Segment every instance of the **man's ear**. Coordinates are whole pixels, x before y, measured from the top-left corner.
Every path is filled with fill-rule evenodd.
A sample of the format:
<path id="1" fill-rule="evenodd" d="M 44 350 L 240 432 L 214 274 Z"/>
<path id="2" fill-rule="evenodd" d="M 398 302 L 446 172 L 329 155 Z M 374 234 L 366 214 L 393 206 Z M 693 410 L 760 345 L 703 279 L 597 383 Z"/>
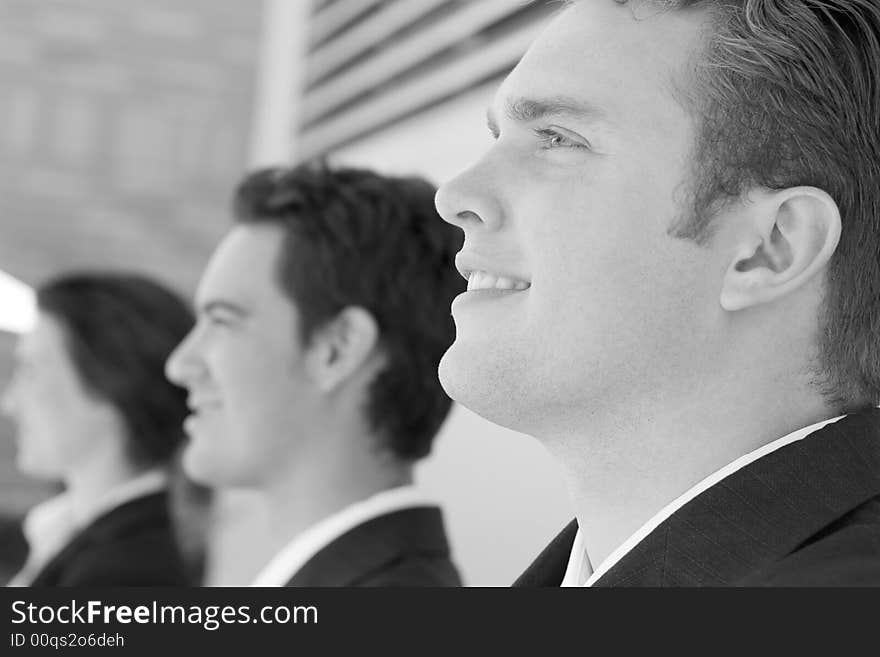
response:
<path id="1" fill-rule="evenodd" d="M 374 352 L 379 340 L 379 327 L 373 315 L 361 307 L 351 306 L 345 308 L 331 320 L 319 328 L 313 333 L 306 358 L 306 364 L 310 377 L 320 390 L 327 392 L 332 391 L 358 371 Z"/>
<path id="2" fill-rule="evenodd" d="M 720 297 L 721 306 L 727 311 L 736 311 L 773 301 L 803 286 L 827 265 L 837 246 L 841 230 L 840 212 L 836 202 L 825 192 L 815 187 L 797 187 L 781 190 L 764 190 L 751 199 L 742 245 L 736 252 L 724 277 Z"/>

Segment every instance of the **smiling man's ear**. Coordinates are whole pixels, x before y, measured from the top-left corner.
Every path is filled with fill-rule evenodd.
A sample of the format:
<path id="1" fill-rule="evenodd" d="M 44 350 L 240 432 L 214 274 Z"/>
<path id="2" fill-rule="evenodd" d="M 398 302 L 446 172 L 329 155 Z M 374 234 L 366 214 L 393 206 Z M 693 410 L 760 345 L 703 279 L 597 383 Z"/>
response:
<path id="1" fill-rule="evenodd" d="M 379 339 L 379 327 L 373 315 L 362 307 L 351 306 L 345 308 L 331 320 L 316 330 L 312 336 L 306 358 L 306 366 L 312 380 L 320 390 L 327 392 L 332 391 L 353 375 L 375 352 Z"/>
<path id="2" fill-rule="evenodd" d="M 773 301 L 803 286 L 828 264 L 837 246 L 841 230 L 841 220 L 838 205 L 826 192 L 814 187 L 795 187 L 782 190 L 763 190 L 750 198 L 749 210 L 741 247 L 737 249 L 724 277 L 720 297 L 721 306 L 727 311 L 736 311 Z"/>

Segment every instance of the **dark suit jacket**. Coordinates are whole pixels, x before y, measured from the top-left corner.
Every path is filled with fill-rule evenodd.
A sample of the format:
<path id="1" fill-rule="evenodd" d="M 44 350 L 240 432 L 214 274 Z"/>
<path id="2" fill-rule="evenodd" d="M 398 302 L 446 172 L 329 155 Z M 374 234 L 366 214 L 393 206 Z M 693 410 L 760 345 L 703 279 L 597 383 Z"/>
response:
<path id="1" fill-rule="evenodd" d="M 185 563 L 175 539 L 168 507 L 167 493 L 160 492 L 134 499 L 111 510 L 96 519 L 75 536 L 43 569 L 34 579 L 31 586 L 184 586 L 190 584 Z"/>
<path id="2" fill-rule="evenodd" d="M 661 524 L 595 582 L 595 586 L 880 586 L 880 411 L 872 410 L 845 418 L 751 463 L 694 498 Z M 513 586 L 559 586 L 564 575 L 577 528 L 574 521 L 563 530 L 518 579 Z"/>
<path id="3" fill-rule="evenodd" d="M 0 582 L 5 584 L 19 571 L 24 564 L 28 553 L 28 545 L 22 530 L 22 519 L 18 517 L 8 517 L 0 515 Z"/>
<path id="4" fill-rule="evenodd" d="M 405 587 L 428 586 L 461 586 L 461 580 L 451 558 L 440 509 L 436 507 L 413 507 L 389 513 L 369 520 L 350 530 L 329 544 L 307 562 L 286 584 L 292 587 Z"/>

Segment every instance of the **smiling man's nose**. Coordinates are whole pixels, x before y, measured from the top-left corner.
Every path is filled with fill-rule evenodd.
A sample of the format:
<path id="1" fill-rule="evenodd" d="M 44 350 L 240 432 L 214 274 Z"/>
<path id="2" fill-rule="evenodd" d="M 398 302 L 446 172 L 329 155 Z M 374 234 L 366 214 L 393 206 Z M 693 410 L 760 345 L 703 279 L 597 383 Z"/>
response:
<path id="1" fill-rule="evenodd" d="M 165 374 L 167 379 L 173 383 L 182 386 L 186 386 L 195 376 L 198 365 L 194 347 L 193 331 L 184 338 L 184 339 L 171 353 L 165 363 Z"/>
<path id="2" fill-rule="evenodd" d="M 494 231 L 501 226 L 503 219 L 502 208 L 493 183 L 484 164 L 479 163 L 473 167 L 466 170 L 451 180 L 440 186 L 435 197 L 435 204 L 440 215 L 444 220 L 467 231 L 480 228 Z"/>

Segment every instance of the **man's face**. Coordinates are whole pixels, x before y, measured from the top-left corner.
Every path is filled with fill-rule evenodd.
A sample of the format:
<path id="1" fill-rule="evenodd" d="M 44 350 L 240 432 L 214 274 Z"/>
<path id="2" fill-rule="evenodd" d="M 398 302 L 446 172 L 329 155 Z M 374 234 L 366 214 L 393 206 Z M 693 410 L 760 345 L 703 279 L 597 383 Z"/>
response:
<path id="1" fill-rule="evenodd" d="M 438 191 L 437 206 L 444 219 L 465 229 L 465 243 L 456 263 L 462 272 L 489 272 L 470 277 L 469 290 L 452 303 L 458 336 L 440 364 L 441 382 L 452 397 L 493 421 L 529 433 L 577 430 L 593 414 L 609 412 L 641 396 L 658 394 L 676 376 L 685 384 L 687 366 L 700 352 L 701 331 L 718 317 L 717 291 L 711 250 L 667 236 L 667 229 L 686 211 L 690 150 L 694 142 L 695 124 L 675 95 L 676 84 L 687 84 L 687 65 L 699 47 L 702 16 L 678 10 L 635 21 L 630 10 L 609 0 L 583 0 L 556 18 L 501 86 L 490 108 L 490 128 L 497 139 L 488 153 Z"/>
<path id="2" fill-rule="evenodd" d="M 14 375 L 3 395 L 3 411 L 15 421 L 18 447 L 17 466 L 25 474 L 48 479 L 61 479 L 81 462 L 88 459 L 98 446 L 97 434 L 106 430 L 99 420 L 104 405 L 85 389 L 69 356 L 65 341 L 64 329 L 52 316 L 40 313 L 33 331 L 20 337 L 16 350 Z"/>
<path id="3" fill-rule="evenodd" d="M 192 412 L 184 425 L 190 441 L 183 456 L 184 467 L 195 480 L 214 485 L 258 487 L 284 472 L 296 458 L 298 438 L 306 432 L 310 406 L 315 404 L 315 392 L 304 369 L 305 352 L 299 346 L 296 309 L 274 278 L 283 239 L 282 228 L 270 225 L 236 226 L 217 248 L 201 280 L 196 297 L 198 320 L 192 331 L 170 357 L 165 370 L 170 380 L 189 389 L 188 402 Z"/>

